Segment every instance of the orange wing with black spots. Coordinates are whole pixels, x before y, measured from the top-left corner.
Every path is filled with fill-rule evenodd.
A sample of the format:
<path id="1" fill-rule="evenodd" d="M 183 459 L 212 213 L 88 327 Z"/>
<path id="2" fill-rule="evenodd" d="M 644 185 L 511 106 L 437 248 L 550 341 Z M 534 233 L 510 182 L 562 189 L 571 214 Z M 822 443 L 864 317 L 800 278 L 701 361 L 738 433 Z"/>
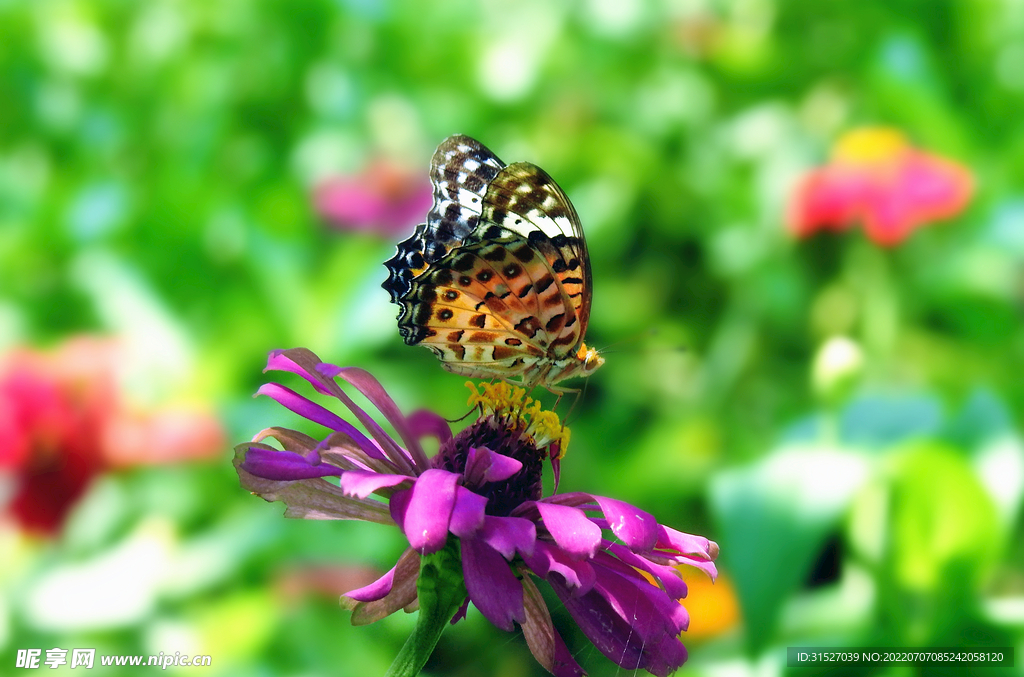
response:
<path id="1" fill-rule="evenodd" d="M 447 370 L 473 378 L 519 378 L 524 384 L 551 386 L 566 378 L 588 374 L 603 363 L 603 359 L 583 343 L 591 305 L 591 274 L 586 244 L 576 211 L 562 190 L 544 170 L 529 163 L 516 163 L 499 169 L 481 190 L 460 189 L 462 218 L 450 204 L 445 210 L 452 224 L 473 221 L 473 228 L 458 241 L 445 240 L 439 245 L 445 252 L 430 263 L 425 252 L 431 245 L 430 220 L 399 246 L 397 255 L 386 263 L 390 274 L 385 286 L 401 309 L 398 320 L 401 334 L 408 344 L 421 344 L 432 350 Z M 461 137 L 450 137 L 435 152 L 434 162 L 449 156 L 441 150 L 451 146 L 474 150 L 431 170 L 432 177 L 445 176 L 449 185 L 478 187 L 472 172 L 501 162 L 477 142 Z"/>

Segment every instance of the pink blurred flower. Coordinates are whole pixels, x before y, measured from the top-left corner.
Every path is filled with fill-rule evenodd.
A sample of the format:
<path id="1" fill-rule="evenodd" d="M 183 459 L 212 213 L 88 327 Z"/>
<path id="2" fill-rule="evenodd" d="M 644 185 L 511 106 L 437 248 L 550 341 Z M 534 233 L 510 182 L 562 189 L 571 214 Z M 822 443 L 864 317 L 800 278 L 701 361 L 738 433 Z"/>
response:
<path id="1" fill-rule="evenodd" d="M 8 475 L 11 488 L 7 505 L 0 505 L 24 531 L 51 535 L 59 531 L 67 515 L 96 475 L 113 468 L 214 456 L 223 446 L 224 436 L 218 422 L 209 413 L 199 410 L 166 408 L 153 411 L 131 409 L 123 400 L 116 375 L 121 367 L 119 346 L 112 340 L 76 336 L 49 352 L 19 347 L 0 357 L 0 432 L 5 442 L 0 448 L 0 475 Z"/>
<path id="2" fill-rule="evenodd" d="M 963 211 L 972 196 L 974 183 L 970 171 L 961 164 L 912 147 L 901 132 L 888 128 L 865 128 L 847 132 L 833 147 L 831 162 L 811 171 L 800 180 L 791 196 L 787 218 L 790 230 L 799 237 L 805 237 L 820 229 L 845 230 L 855 221 L 861 221 L 868 237 L 880 245 L 891 246 L 898 244 L 917 228 L 934 221 L 951 218 Z"/>
<path id="3" fill-rule="evenodd" d="M 386 160 L 375 160 L 359 174 L 332 178 L 321 183 L 314 192 L 314 206 L 318 214 L 339 229 L 372 232 L 388 237 L 402 233 L 422 220 L 432 203 L 432 190 L 425 173 L 412 172 Z"/>

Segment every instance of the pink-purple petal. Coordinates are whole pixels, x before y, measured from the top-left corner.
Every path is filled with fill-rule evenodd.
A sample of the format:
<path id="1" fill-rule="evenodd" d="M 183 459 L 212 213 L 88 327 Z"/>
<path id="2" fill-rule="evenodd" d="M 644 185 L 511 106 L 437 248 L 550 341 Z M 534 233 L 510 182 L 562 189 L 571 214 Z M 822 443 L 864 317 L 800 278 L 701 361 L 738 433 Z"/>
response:
<path id="1" fill-rule="evenodd" d="M 390 498 L 388 502 L 388 507 L 393 521 L 404 534 L 405 532 L 405 522 L 412 496 L 412 488 L 396 491 Z"/>
<path id="2" fill-rule="evenodd" d="M 359 602 L 367 602 L 381 599 L 387 595 L 391 590 L 397 566 L 391 568 L 388 572 L 369 585 L 346 592 L 343 596 Z"/>
<path id="3" fill-rule="evenodd" d="M 463 472 L 467 484 L 471 486 L 478 486 L 483 484 L 507 479 L 522 469 L 522 463 L 510 457 L 496 453 L 485 447 L 471 447 L 468 452 L 465 468 Z"/>
<path id="4" fill-rule="evenodd" d="M 658 579 L 662 586 L 670 597 L 677 599 L 685 597 L 687 593 L 687 587 L 675 568 L 655 563 L 641 556 L 637 555 L 624 546 L 608 542 L 605 549 L 615 555 L 622 562 L 632 567 L 645 571 Z"/>
<path id="5" fill-rule="evenodd" d="M 288 481 L 330 476 L 342 476 L 342 470 L 335 466 L 324 463 L 311 463 L 306 456 L 294 452 L 271 450 L 255 446 L 251 446 L 245 454 L 244 461 L 239 465 L 243 470 L 257 477 L 277 481 Z"/>
<path id="6" fill-rule="evenodd" d="M 450 622 L 451 625 L 454 625 L 460 621 L 465 619 L 467 615 L 470 601 L 468 595 L 454 615 Z"/>
<path id="7" fill-rule="evenodd" d="M 665 677 L 675 672 L 687 660 L 688 654 L 687 649 L 677 636 L 671 636 L 667 635 L 652 646 L 646 647 L 644 653 L 648 661 L 644 668 L 650 673 L 659 677 Z"/>
<path id="8" fill-rule="evenodd" d="M 346 494 L 364 498 L 381 488 L 398 486 L 404 482 L 411 482 L 415 479 L 406 475 L 385 474 L 369 471 L 350 470 L 341 475 L 340 486 Z"/>
<path id="9" fill-rule="evenodd" d="M 429 554 L 440 550 L 446 542 L 450 521 L 456 498 L 456 491 L 459 475 L 440 469 L 430 469 L 418 477 L 414 486 L 409 504 L 405 512 L 404 529 L 407 538 L 412 548 L 422 554 Z"/>
<path id="10" fill-rule="evenodd" d="M 540 577 L 550 581 L 550 574 L 557 574 L 564 580 L 564 585 L 573 590 L 575 594 L 584 594 L 592 588 L 596 581 L 594 568 L 589 561 L 584 560 L 572 559 L 558 547 L 551 543 L 537 540 L 533 554 L 523 554 L 524 561 L 530 570 Z"/>
<path id="11" fill-rule="evenodd" d="M 714 560 L 717 553 L 717 545 L 712 546 L 713 542 L 703 537 L 679 531 L 663 525 L 658 525 L 658 536 L 656 547 L 662 550 L 673 550 L 684 555 L 697 555 L 703 558 Z"/>
<path id="12" fill-rule="evenodd" d="M 274 350 L 269 353 L 267 364 L 264 371 L 285 371 L 294 373 L 304 378 L 319 392 L 326 395 L 331 393 L 327 383 L 323 376 L 314 368 L 321 360 L 313 353 L 303 347 L 283 350 Z"/>
<path id="13" fill-rule="evenodd" d="M 350 609 L 352 613 L 351 622 L 355 625 L 361 625 L 377 621 L 401 609 L 408 610 L 418 604 L 416 583 L 418 578 L 420 562 L 418 555 L 410 549 L 402 554 L 393 570 L 391 587 L 383 597 L 369 601 L 357 601 L 349 595 L 343 595 L 340 600 L 342 608 Z M 379 587 L 375 592 L 380 592 Z"/>
<path id="14" fill-rule="evenodd" d="M 601 542 L 601 529 L 589 519 L 582 510 L 575 508 L 538 501 L 533 503 L 540 513 L 544 526 L 558 545 L 570 555 L 578 559 L 593 558 Z"/>
<path id="15" fill-rule="evenodd" d="M 477 537 L 500 553 L 505 559 L 511 561 L 517 551 L 527 557 L 534 552 L 536 540 L 536 528 L 533 522 L 525 518 L 511 517 L 485 516 L 483 522 L 483 527 Z"/>
<path id="16" fill-rule="evenodd" d="M 476 535 L 485 522 L 485 510 L 487 499 L 461 486 L 456 486 L 456 498 L 449 526 L 451 533 L 460 538 L 470 538 Z"/>
<path id="17" fill-rule="evenodd" d="M 487 545 L 476 539 L 460 539 L 465 584 L 469 597 L 473 603 L 492 624 L 506 631 L 514 630 L 513 620 L 522 623 L 525 619 L 522 585 L 512 571 L 507 561 L 497 552 Z"/>
<path id="18" fill-rule="evenodd" d="M 429 467 L 429 463 L 416 437 L 410 432 L 405 419 L 397 405 L 378 380 L 365 370 L 357 367 L 340 367 L 327 363 L 321 363 L 316 369 L 324 375 L 330 377 L 340 377 L 352 385 L 362 394 L 380 411 L 402 439 L 417 468 L 424 469 Z"/>
<path id="19" fill-rule="evenodd" d="M 406 419 L 406 424 L 411 434 L 418 439 L 428 436 L 435 437 L 442 446 L 451 440 L 453 436 L 447 420 L 434 412 L 424 409 L 413 411 Z"/>
<path id="20" fill-rule="evenodd" d="M 484 481 L 490 483 L 503 481 L 511 477 L 520 471 L 523 466 L 522 462 L 508 456 L 491 451 L 490 459 L 492 463 L 485 469 Z"/>
<path id="21" fill-rule="evenodd" d="M 598 568 L 598 584 L 586 595 L 575 595 L 557 580 L 551 581 L 553 588 L 583 632 L 602 653 L 621 667 L 630 670 L 642 668 L 662 677 L 677 669 L 686 658 L 685 650 L 675 638 L 686 622 L 685 610 L 662 591 L 646 582 L 627 579 L 607 569 Z"/>
<path id="22" fill-rule="evenodd" d="M 655 547 L 659 534 L 657 521 L 654 516 L 627 503 L 618 500 L 595 495 L 593 496 L 607 519 L 610 530 L 632 550 L 641 552 L 648 551 Z"/>
<path id="23" fill-rule="evenodd" d="M 273 382 L 262 385 L 257 391 L 257 395 L 267 395 L 291 411 L 310 420 L 333 430 L 343 429 L 347 423 L 334 413 L 300 395 L 294 391 L 282 385 Z"/>

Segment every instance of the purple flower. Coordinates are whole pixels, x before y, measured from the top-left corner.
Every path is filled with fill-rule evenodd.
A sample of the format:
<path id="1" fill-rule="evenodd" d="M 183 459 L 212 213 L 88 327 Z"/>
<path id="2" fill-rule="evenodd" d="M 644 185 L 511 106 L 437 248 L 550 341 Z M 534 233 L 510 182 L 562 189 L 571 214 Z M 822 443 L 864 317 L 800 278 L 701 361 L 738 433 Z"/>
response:
<path id="1" fill-rule="evenodd" d="M 467 595 L 452 623 L 464 617 L 470 600 L 495 626 L 511 632 L 518 622 L 533 654 L 546 669 L 556 675 L 585 675 L 556 631 L 534 578 L 546 581 L 593 644 L 619 666 L 665 676 L 680 667 L 688 655 L 678 635 L 688 626 L 688 615 L 678 600 L 686 596 L 686 587 L 674 567 L 686 563 L 715 577 L 716 543 L 660 525 L 653 516 L 624 502 L 582 492 L 542 497 L 541 477 L 545 459 L 556 466 L 568 443 L 568 429 L 519 389 L 505 384 L 484 384 L 469 400 L 479 407 L 480 417 L 455 436 L 443 418 L 424 410 L 405 417 L 379 383 L 366 371 L 324 364 L 307 349 L 272 352 L 266 368 L 293 372 L 305 378 L 318 393 L 341 400 L 363 429 L 282 385 L 270 382 L 258 391 L 329 430 L 322 440 L 283 428 L 269 428 L 238 448 L 235 463 L 243 487 L 267 499 L 286 502 L 286 516 L 317 519 L 358 519 L 398 525 L 411 545 L 389 572 L 376 581 L 341 598 L 355 625 L 372 622 L 401 609 L 416 610 L 421 562 L 453 544 Z M 397 439 L 389 435 L 340 388 L 337 377 L 363 394 L 395 431 Z M 419 442 L 426 435 L 440 440 L 440 452 L 428 459 Z M 267 437 L 279 441 L 283 451 L 262 443 Z M 338 477 L 338 485 L 323 478 Z"/>

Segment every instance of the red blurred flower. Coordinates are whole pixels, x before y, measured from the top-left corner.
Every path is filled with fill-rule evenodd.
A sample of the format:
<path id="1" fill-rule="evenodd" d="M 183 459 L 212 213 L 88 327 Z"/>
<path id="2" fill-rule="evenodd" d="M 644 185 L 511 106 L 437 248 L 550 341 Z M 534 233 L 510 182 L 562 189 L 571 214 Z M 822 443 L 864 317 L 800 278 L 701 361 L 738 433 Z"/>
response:
<path id="1" fill-rule="evenodd" d="M 27 348 L 14 349 L 0 358 L 0 430 L 5 444 L 0 445 L 0 475 L 9 475 L 10 494 L 4 510 L 26 531 L 47 534 L 57 533 L 69 512 L 97 474 L 113 468 L 212 456 L 223 447 L 223 433 L 217 421 L 206 412 L 167 408 L 157 411 L 141 411 L 130 408 L 122 401 L 117 375 L 120 365 L 118 344 L 109 340 L 81 337 L 69 340 L 50 353 Z"/>
<path id="2" fill-rule="evenodd" d="M 973 193 L 973 179 L 967 168 L 955 162 L 912 147 L 901 132 L 888 128 L 863 128 L 847 133 L 834 146 L 831 160 L 827 165 L 813 170 L 801 179 L 791 197 L 787 221 L 792 232 L 799 237 L 805 237 L 820 229 L 844 230 L 855 221 L 861 221 L 869 238 L 881 245 L 890 246 L 900 243 L 916 228 L 934 221 L 953 217 L 965 208 Z"/>
<path id="3" fill-rule="evenodd" d="M 314 206 L 319 215 L 340 229 L 373 232 L 389 237 L 402 233 L 422 220 L 432 203 L 432 190 L 425 174 L 408 170 L 386 160 L 376 160 L 359 174 L 332 178 L 321 183 L 314 192 Z"/>

